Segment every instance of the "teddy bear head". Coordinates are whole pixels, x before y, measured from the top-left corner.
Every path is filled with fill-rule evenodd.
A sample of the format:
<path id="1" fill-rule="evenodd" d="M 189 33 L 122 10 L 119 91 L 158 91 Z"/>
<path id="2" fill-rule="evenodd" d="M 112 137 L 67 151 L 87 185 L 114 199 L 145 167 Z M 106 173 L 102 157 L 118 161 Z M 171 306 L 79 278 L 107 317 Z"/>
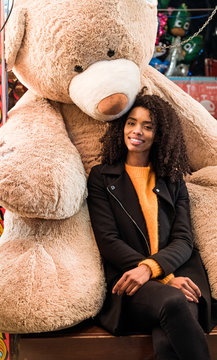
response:
<path id="1" fill-rule="evenodd" d="M 140 87 L 140 77 L 151 58 L 153 53 L 157 28 L 157 0 L 16 0 L 11 17 L 6 27 L 6 59 L 9 71 L 12 67 L 15 74 L 25 86 L 40 96 L 56 101 L 67 103 L 75 103 L 87 114 L 98 120 L 109 120 L 120 116 L 130 108 Z M 109 101 L 114 103 L 111 110 L 108 106 Z"/>

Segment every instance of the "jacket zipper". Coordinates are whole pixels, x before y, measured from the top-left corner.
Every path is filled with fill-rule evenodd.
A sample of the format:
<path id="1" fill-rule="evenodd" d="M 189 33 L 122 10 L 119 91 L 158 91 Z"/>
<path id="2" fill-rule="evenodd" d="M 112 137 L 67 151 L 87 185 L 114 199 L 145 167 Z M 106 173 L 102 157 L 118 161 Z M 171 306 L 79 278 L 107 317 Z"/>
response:
<path id="1" fill-rule="evenodd" d="M 122 204 L 116 197 L 109 189 L 107 186 L 107 190 L 118 203 L 127 215 L 135 225 L 142 235 L 145 241 L 150 255 L 151 255 L 150 247 L 146 237 L 138 225 L 135 221 L 127 211 Z"/>

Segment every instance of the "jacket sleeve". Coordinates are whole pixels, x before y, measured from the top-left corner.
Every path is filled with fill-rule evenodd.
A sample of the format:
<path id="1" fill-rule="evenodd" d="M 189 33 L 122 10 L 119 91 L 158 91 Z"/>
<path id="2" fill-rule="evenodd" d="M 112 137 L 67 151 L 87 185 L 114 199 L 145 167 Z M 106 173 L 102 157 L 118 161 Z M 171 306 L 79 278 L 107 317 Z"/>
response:
<path id="1" fill-rule="evenodd" d="M 104 184 L 98 165 L 91 170 L 88 181 L 88 204 L 91 221 L 97 244 L 100 252 L 104 260 L 112 264 L 119 271 L 124 272 L 137 266 L 140 261 L 144 259 L 144 256 L 132 248 L 121 239 L 117 224 L 110 205 L 106 188 Z"/>
<path id="2" fill-rule="evenodd" d="M 176 270 L 188 260 L 191 256 L 193 248 L 193 238 L 192 234 L 190 214 L 189 199 L 188 192 L 184 180 L 181 180 L 179 184 L 179 188 L 175 204 L 175 218 L 171 230 L 168 245 L 157 253 L 149 257 L 158 262 L 161 267 L 163 271 L 163 277 L 168 275 Z"/>

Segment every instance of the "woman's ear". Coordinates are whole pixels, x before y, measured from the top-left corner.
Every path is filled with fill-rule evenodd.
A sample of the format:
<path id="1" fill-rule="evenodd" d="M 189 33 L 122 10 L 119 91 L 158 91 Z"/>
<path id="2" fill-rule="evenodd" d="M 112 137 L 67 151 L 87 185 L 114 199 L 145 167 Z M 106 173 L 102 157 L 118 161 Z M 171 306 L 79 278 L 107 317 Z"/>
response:
<path id="1" fill-rule="evenodd" d="M 7 70 L 10 71 L 13 67 L 15 63 L 17 55 L 21 46 L 22 41 L 23 39 L 25 28 L 26 9 L 24 8 L 17 8 L 12 11 L 12 12 L 7 24 L 6 23 L 5 32 L 5 55 L 7 66 Z"/>

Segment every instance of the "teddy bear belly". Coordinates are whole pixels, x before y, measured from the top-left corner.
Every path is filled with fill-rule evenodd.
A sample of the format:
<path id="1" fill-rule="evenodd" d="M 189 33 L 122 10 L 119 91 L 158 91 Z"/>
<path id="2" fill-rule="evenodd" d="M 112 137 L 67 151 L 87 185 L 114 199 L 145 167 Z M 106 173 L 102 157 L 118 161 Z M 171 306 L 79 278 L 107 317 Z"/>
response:
<path id="1" fill-rule="evenodd" d="M 104 276 L 101 265 L 99 253 L 91 233 L 88 218 L 86 203 L 77 215 L 65 220 L 43 220 L 22 218 L 9 212 L 6 213 L 5 222 L 5 231 L 2 237 L 0 249 L 0 291 L 1 295 L 0 324 L 2 331 L 13 333 L 38 332 L 54 330 L 72 326 L 89 317 L 96 315 L 100 309 L 104 298 L 105 288 Z"/>

